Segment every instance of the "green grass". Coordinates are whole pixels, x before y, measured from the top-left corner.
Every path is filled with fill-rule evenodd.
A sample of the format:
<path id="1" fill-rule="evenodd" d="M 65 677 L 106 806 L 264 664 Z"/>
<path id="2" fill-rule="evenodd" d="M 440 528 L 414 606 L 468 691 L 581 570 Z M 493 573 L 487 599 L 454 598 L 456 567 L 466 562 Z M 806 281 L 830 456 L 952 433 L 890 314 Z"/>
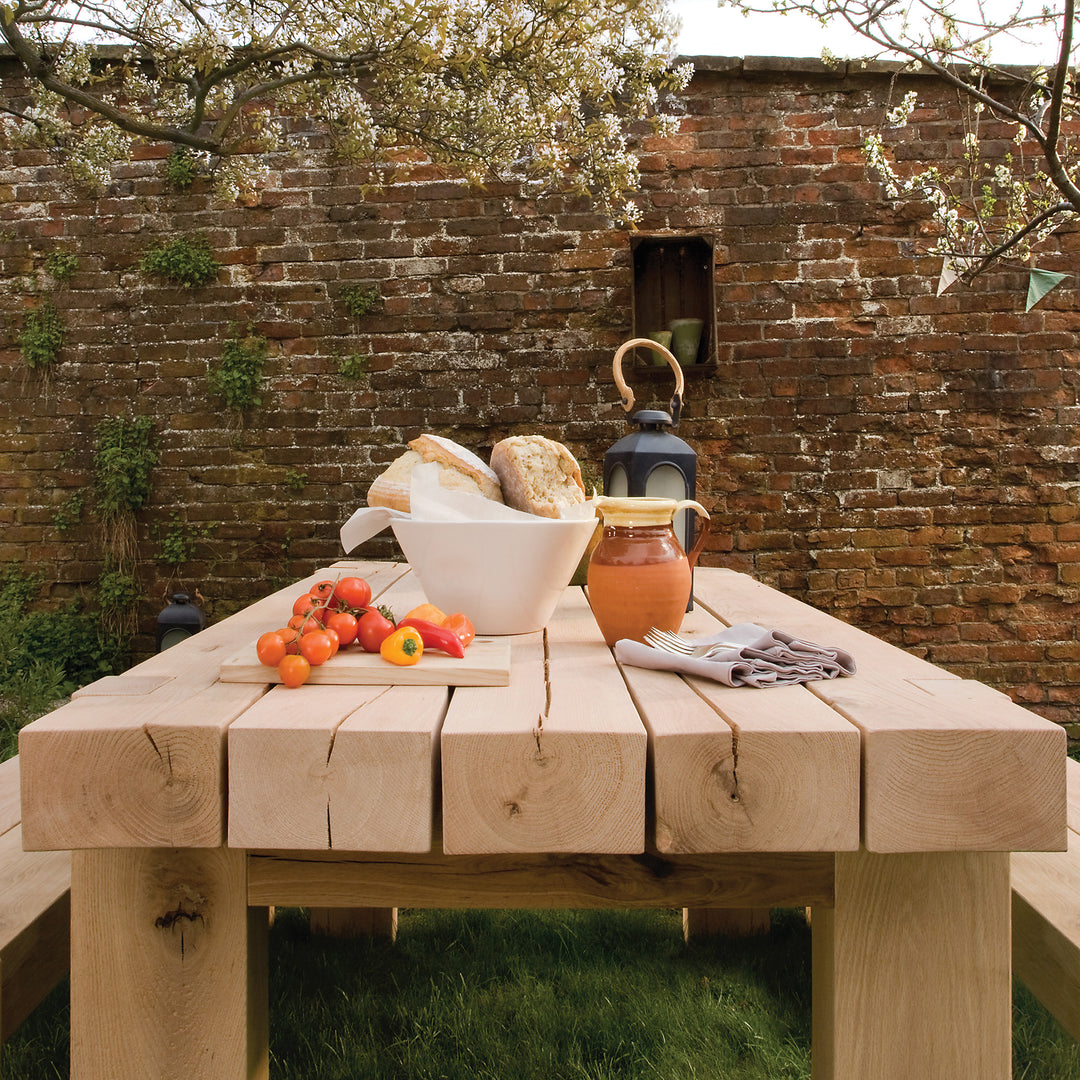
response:
<path id="1" fill-rule="evenodd" d="M 494 912 L 402 911 L 398 942 L 311 938 L 303 911 L 281 910 L 271 932 L 271 1077 L 275 1080 L 731 1080 L 783 1080 L 810 1077 L 810 933 L 800 911 L 776 911 L 770 936 L 741 942 L 720 939 L 684 946 L 678 912 Z M 1019 985 L 1014 998 L 1014 1080 L 1080 1080 L 1080 1049 Z M 61 987 L 23 1026 L 0 1053 L 2 1080 L 48 1080 L 67 1077 L 67 988 Z"/>
<path id="2" fill-rule="evenodd" d="M 808 1076 L 808 937 L 792 919 L 780 919 L 770 949 L 728 948 L 723 966 L 715 947 L 688 950 L 682 943 L 680 916 L 670 912 L 620 913 L 561 911 L 540 914 L 502 912 L 420 912 L 403 916 L 398 944 L 356 944 L 343 955 L 338 943 L 312 942 L 304 926 L 292 919 L 278 931 L 275 1013 L 297 1019 L 276 1034 L 272 1052 L 277 1076 L 289 1078 L 499 1080 L 711 1076 L 793 1078 Z"/>

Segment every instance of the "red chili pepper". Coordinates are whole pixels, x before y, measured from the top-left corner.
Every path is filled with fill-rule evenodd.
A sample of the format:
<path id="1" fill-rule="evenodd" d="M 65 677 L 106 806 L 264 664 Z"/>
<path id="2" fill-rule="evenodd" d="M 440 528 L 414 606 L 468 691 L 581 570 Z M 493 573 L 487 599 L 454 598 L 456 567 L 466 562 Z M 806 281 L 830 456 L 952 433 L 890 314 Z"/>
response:
<path id="1" fill-rule="evenodd" d="M 425 649 L 435 649 L 456 658 L 463 658 L 465 654 L 464 646 L 461 640 L 456 634 L 433 623 L 420 619 L 406 618 L 397 623 L 398 627 L 411 627 L 419 632 Z"/>

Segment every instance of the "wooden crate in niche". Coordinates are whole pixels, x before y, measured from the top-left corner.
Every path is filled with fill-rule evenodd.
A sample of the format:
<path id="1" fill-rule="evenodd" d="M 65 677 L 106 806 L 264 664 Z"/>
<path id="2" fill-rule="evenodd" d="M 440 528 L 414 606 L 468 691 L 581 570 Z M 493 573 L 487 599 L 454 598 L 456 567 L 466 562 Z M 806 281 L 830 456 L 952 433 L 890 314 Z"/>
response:
<path id="1" fill-rule="evenodd" d="M 708 234 L 635 234 L 630 237 L 633 270 L 632 293 L 632 336 L 645 338 L 652 330 L 666 330 L 674 318 L 702 318 L 704 326 L 696 367 L 712 366 L 716 358 L 714 269 L 714 239 Z M 652 366 L 657 354 L 644 350 L 636 350 L 638 365 Z"/>

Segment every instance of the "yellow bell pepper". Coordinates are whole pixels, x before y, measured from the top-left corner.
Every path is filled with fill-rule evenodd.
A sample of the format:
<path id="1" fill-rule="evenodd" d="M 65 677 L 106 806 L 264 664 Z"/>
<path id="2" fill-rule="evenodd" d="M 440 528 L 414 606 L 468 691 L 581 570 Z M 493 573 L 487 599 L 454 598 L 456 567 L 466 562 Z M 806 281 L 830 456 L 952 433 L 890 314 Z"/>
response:
<path id="1" fill-rule="evenodd" d="M 383 641 L 380 647 L 380 655 L 389 662 L 402 666 L 411 666 L 418 662 L 423 652 L 423 642 L 419 631 L 412 627 L 398 627 L 387 637 Z"/>

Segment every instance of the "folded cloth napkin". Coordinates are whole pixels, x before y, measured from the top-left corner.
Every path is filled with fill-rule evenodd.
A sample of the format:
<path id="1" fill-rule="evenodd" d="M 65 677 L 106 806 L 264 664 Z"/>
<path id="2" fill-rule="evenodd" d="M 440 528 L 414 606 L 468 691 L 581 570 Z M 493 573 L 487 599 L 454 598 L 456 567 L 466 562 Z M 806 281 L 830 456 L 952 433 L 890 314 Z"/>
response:
<path id="1" fill-rule="evenodd" d="M 825 647 L 794 637 L 780 630 L 770 630 L 752 623 L 740 623 L 716 635 L 687 639 L 688 644 L 716 646 L 707 656 L 692 657 L 671 652 L 629 639 L 616 641 L 615 656 L 618 661 L 632 666 L 668 670 L 710 678 L 730 686 L 748 686 L 764 688 L 853 675 L 855 671 L 854 659 L 845 650 Z"/>

